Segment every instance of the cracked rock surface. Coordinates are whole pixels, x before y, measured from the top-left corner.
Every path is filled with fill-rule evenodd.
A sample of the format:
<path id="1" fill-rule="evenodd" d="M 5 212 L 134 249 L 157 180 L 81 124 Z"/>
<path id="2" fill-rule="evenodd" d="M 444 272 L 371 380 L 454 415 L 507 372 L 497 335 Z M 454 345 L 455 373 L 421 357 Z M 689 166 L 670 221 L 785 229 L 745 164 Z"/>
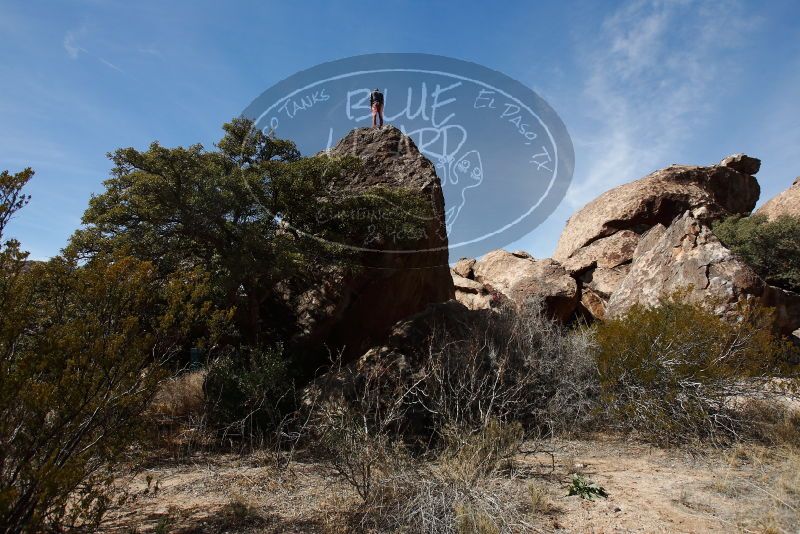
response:
<path id="1" fill-rule="evenodd" d="M 800 296 L 768 285 L 746 264 L 721 243 L 710 228 L 687 211 L 667 228 L 660 226 L 654 228 L 651 235 L 645 234 L 636 250 L 629 272 L 609 299 L 605 315 L 612 318 L 622 315 L 635 304 L 657 305 L 659 297 L 683 290 L 690 301 L 708 304 L 721 316 L 735 316 L 737 303 L 743 300 L 756 299 L 762 304 L 776 308 L 778 328 L 787 334 L 799 326 Z"/>

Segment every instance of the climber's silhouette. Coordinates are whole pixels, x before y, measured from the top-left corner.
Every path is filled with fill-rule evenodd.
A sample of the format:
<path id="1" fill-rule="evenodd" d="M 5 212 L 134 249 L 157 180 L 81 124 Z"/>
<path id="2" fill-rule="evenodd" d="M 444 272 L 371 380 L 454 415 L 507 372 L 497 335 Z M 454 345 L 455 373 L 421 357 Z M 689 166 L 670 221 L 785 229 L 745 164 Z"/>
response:
<path id="1" fill-rule="evenodd" d="M 372 112 L 373 124 L 373 129 L 377 124 L 379 120 L 379 126 L 383 127 L 383 117 L 384 95 L 377 87 L 370 95 L 370 103 Z"/>

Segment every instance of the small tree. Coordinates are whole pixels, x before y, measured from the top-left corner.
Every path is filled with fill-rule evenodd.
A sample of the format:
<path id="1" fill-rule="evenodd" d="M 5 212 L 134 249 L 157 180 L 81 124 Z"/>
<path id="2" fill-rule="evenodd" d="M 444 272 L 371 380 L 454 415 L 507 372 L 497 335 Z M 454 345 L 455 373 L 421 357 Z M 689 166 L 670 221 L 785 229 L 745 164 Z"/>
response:
<path id="1" fill-rule="evenodd" d="M 773 285 L 793 291 L 800 292 L 800 218 L 785 215 L 781 215 L 772 221 L 762 214 L 748 217 L 732 216 L 714 226 L 714 232 L 721 241 L 734 252 L 742 257 L 764 280 Z"/>

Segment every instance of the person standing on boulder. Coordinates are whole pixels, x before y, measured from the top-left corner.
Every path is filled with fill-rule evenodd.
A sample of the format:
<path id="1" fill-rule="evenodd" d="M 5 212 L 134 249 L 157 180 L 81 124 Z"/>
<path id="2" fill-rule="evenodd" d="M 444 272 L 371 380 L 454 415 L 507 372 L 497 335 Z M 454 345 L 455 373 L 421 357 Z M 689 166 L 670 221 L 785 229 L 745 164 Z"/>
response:
<path id="1" fill-rule="evenodd" d="M 376 87 L 370 95 L 370 104 L 372 112 L 373 124 L 373 128 L 375 128 L 378 122 L 381 127 L 383 126 L 383 118 L 384 96 L 380 89 Z"/>

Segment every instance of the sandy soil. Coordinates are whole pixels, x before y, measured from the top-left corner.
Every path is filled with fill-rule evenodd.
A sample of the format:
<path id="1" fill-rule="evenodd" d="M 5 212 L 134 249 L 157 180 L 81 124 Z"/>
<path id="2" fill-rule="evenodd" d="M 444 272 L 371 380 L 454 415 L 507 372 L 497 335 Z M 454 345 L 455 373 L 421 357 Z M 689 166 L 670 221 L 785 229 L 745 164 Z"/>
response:
<path id="1" fill-rule="evenodd" d="M 535 444 L 553 453 L 520 456 L 516 472 L 505 484 L 527 486 L 534 484 L 546 491 L 548 504 L 538 512 L 531 511 L 532 532 L 614 533 L 619 532 L 799 532 L 800 482 L 800 460 L 794 453 L 751 446 L 692 454 L 684 450 L 663 450 L 608 437 L 598 437 L 588 441 L 558 440 Z M 352 489 L 316 464 L 294 461 L 288 469 L 279 469 L 267 455 L 206 455 L 180 465 L 168 464 L 154 466 L 126 482 L 132 497 L 110 513 L 104 532 L 124 533 L 261 532 L 275 533 L 328 532 L 335 529 L 336 515 L 328 512 L 358 500 Z M 606 488 L 609 498 L 590 501 L 566 495 L 571 472 L 578 472 Z"/>

